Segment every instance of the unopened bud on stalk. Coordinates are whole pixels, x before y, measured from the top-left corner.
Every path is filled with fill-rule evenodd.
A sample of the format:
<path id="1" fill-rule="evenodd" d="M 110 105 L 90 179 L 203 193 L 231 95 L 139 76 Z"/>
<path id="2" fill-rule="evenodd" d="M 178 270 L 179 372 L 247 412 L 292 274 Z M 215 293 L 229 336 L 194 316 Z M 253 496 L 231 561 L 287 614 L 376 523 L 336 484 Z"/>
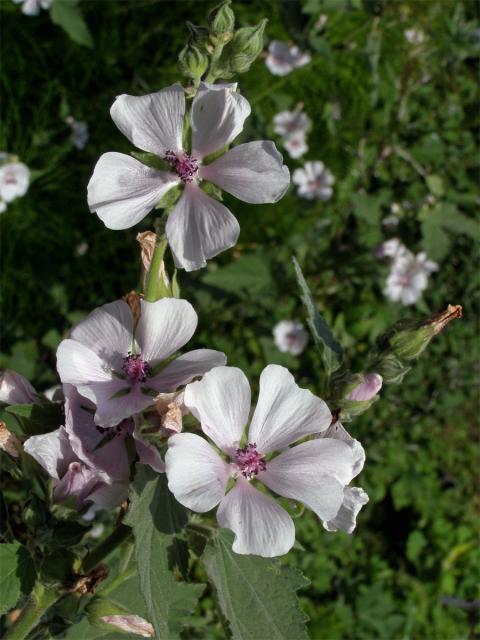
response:
<path id="1" fill-rule="evenodd" d="M 141 306 L 140 302 L 143 297 L 135 291 L 133 290 L 123 297 L 123 300 L 127 303 L 131 310 L 135 327 L 137 325 L 140 318 L 141 312 Z"/>
<path id="2" fill-rule="evenodd" d="M 236 31 L 230 46 L 230 53 L 228 61 L 230 71 L 237 73 L 242 73 L 248 70 L 263 49 L 263 35 L 268 20 L 264 19 L 257 25 L 253 27 L 245 27 Z"/>
<path id="3" fill-rule="evenodd" d="M 8 454 L 14 458 L 19 458 L 22 447 L 20 440 L 14 435 L 10 432 L 6 426 L 5 422 L 0 421 L 0 449 Z"/>
<path id="4" fill-rule="evenodd" d="M 346 399 L 352 401 L 368 401 L 373 399 L 381 389 L 383 382 L 382 376 L 376 373 L 369 373 L 364 376 L 364 378 L 362 382 L 351 390 Z"/>
<path id="5" fill-rule="evenodd" d="M 199 80 L 208 68 L 209 61 L 208 56 L 204 53 L 194 44 L 188 43 L 182 50 L 179 55 L 179 66 L 181 73 L 185 75 L 185 76 L 194 80 Z"/>
<path id="6" fill-rule="evenodd" d="M 235 23 L 235 18 L 233 10 L 230 8 L 231 0 L 224 0 L 208 14 L 208 19 L 210 30 L 210 38 L 213 44 L 218 45 L 223 45 L 229 42 L 233 38 Z"/>
<path id="7" fill-rule="evenodd" d="M 347 372 L 341 376 L 335 386 L 337 390 L 337 399 L 336 403 L 340 410 L 339 416 L 342 421 L 349 421 L 353 417 L 361 414 L 367 410 L 378 398 L 378 393 L 382 387 L 383 381 L 382 377 L 378 373 L 358 374 L 351 375 Z"/>
<path id="8" fill-rule="evenodd" d="M 462 307 L 458 305 L 449 305 L 445 311 L 425 320 L 419 321 L 402 321 L 398 323 L 386 334 L 379 338 L 376 357 L 374 363 L 375 368 L 383 377 L 385 383 L 399 383 L 410 368 L 409 363 L 419 357 L 434 336 L 443 330 L 451 320 L 462 317 Z"/>
<path id="9" fill-rule="evenodd" d="M 202 51 L 205 51 L 209 53 L 213 52 L 214 48 L 209 39 L 210 33 L 209 29 L 203 26 L 195 25 L 187 20 L 187 27 L 190 32 L 190 44 L 195 46 Z"/>

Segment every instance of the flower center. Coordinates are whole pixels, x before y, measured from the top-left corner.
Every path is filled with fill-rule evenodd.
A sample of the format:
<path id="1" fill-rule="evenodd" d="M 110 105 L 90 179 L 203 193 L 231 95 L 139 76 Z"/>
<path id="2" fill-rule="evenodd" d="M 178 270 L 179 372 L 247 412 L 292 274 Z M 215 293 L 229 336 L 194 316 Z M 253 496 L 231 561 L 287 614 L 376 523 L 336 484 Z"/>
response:
<path id="1" fill-rule="evenodd" d="M 266 465 L 265 458 L 257 451 L 256 444 L 249 443 L 245 447 L 236 450 L 235 460 L 242 474 L 245 478 L 250 479 L 255 476 L 261 471 L 266 471 Z"/>
<path id="2" fill-rule="evenodd" d="M 144 382 L 151 373 L 151 367 L 148 362 L 143 360 L 140 355 L 136 355 L 129 353 L 123 360 L 122 370 L 130 380 L 137 382 Z"/>
<path id="3" fill-rule="evenodd" d="M 168 150 L 165 155 L 165 159 L 174 169 L 178 176 L 183 182 L 188 183 L 193 181 L 199 169 L 198 160 L 185 153 Z"/>

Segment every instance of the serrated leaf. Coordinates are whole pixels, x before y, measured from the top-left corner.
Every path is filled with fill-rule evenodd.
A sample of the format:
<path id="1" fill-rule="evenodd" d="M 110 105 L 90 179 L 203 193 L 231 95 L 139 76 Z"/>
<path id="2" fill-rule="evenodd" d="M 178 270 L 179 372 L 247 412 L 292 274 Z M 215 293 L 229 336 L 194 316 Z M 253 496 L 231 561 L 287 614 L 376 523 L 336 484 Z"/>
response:
<path id="1" fill-rule="evenodd" d="M 52 22 L 62 28 L 74 42 L 92 49 L 94 44 L 92 36 L 88 27 L 78 6 L 79 0 L 54 0 L 50 10 Z"/>
<path id="2" fill-rule="evenodd" d="M 0 544 L 0 614 L 4 614 L 15 606 L 22 594 L 28 594 L 32 590 L 35 578 L 35 571 L 32 559 L 27 549 L 22 545 L 17 542 Z"/>
<path id="3" fill-rule="evenodd" d="M 59 428 L 64 422 L 64 416 L 61 404 L 46 401 L 41 404 L 33 404 L 11 405 L 5 409 L 5 412 L 15 417 L 20 431 L 13 429 L 19 435 L 32 436 L 51 432 Z"/>
<path id="4" fill-rule="evenodd" d="M 322 353 L 322 356 L 328 375 L 335 371 L 341 366 L 343 359 L 343 350 L 340 344 L 335 340 L 329 327 L 326 322 L 317 309 L 313 297 L 304 277 L 301 269 L 295 257 L 292 257 L 299 286 L 301 291 L 302 300 L 307 310 L 308 316 L 308 323 L 313 335 L 315 343 Z"/>
<path id="5" fill-rule="evenodd" d="M 263 640 L 267 638 L 278 640 L 307 640 L 306 622 L 308 618 L 300 608 L 296 592 L 310 583 L 298 570 L 284 565 L 278 560 L 237 554 L 232 551 L 233 534 L 227 530 L 219 530 L 216 536 L 207 546 L 203 556 L 204 565 L 209 579 L 215 587 L 222 612 L 228 621 L 234 640 Z"/>
<path id="6" fill-rule="evenodd" d="M 188 519 L 186 510 L 176 501 L 168 489 L 166 475 L 157 473 L 144 465 L 137 465 L 136 475 L 130 492 L 130 506 L 125 523 L 133 528 L 135 539 L 135 553 L 140 576 L 141 590 L 145 600 L 150 620 L 154 627 L 158 637 L 172 640 L 178 637 L 189 616 L 194 609 L 204 588 L 203 584 L 188 584 L 177 580 L 174 571 L 176 567 L 181 566 L 183 549 L 177 544 L 178 540 L 176 536 L 184 527 Z"/>

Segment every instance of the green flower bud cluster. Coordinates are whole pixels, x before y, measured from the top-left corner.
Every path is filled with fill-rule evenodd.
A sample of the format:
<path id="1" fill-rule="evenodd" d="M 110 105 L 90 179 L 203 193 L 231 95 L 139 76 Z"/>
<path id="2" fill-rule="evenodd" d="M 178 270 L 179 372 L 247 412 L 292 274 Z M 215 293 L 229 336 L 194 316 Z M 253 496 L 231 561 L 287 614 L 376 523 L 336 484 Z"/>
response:
<path id="1" fill-rule="evenodd" d="M 373 355 L 373 368 L 382 376 L 385 383 L 400 383 L 411 367 L 411 362 L 419 357 L 426 348 L 433 337 L 443 329 L 453 319 L 462 317 L 462 307 L 458 305 L 449 305 L 445 311 L 432 317 L 422 321 L 405 320 L 398 323 L 386 334 L 378 339 L 377 347 Z"/>
<path id="2" fill-rule="evenodd" d="M 186 23 L 190 33 L 188 42 L 179 55 L 179 66 L 182 74 L 194 81 L 196 87 L 204 75 L 207 82 L 214 82 L 217 78 L 230 79 L 237 73 L 243 73 L 247 71 L 263 49 L 263 35 L 267 22 L 266 18 L 257 25 L 244 27 L 235 30 L 235 16 L 231 6 L 231 0 L 224 0 L 208 14 L 208 27 Z"/>

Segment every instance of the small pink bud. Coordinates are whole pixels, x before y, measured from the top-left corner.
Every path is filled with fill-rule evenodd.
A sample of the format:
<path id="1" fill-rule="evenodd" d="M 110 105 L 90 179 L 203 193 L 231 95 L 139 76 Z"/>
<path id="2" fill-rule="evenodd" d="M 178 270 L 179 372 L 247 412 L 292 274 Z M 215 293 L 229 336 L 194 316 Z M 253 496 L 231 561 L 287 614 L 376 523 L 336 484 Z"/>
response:
<path id="1" fill-rule="evenodd" d="M 380 390 L 383 383 L 383 377 L 376 373 L 370 373 L 364 376 L 364 381 L 354 389 L 350 393 L 347 397 L 347 400 L 360 401 L 370 401 Z"/>
<path id="2" fill-rule="evenodd" d="M 155 633 L 152 625 L 138 615 L 110 615 L 100 617 L 101 621 L 111 625 L 123 631 L 143 637 L 153 637 Z"/>

